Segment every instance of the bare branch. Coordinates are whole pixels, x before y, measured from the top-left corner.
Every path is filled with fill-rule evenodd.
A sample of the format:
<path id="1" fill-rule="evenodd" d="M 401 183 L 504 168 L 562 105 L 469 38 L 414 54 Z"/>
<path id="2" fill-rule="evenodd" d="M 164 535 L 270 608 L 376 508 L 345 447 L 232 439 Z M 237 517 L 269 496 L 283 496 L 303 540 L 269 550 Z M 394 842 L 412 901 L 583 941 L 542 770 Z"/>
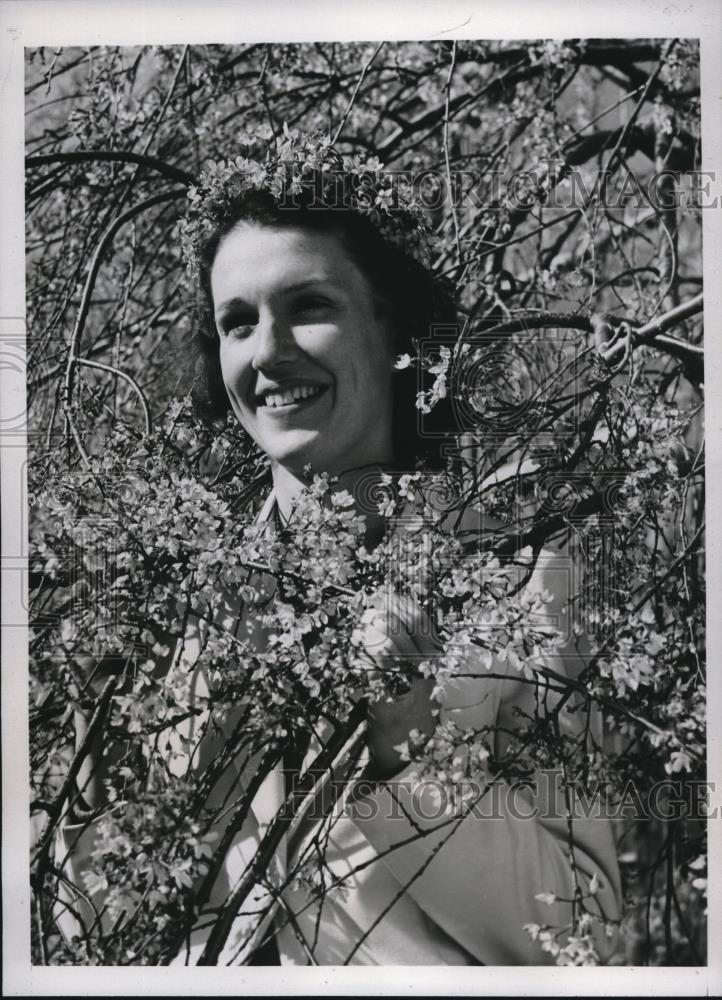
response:
<path id="1" fill-rule="evenodd" d="M 191 185 L 195 183 L 193 175 L 158 158 L 130 151 L 116 150 L 81 150 L 72 152 L 57 152 L 27 157 L 25 163 L 26 167 L 31 169 L 52 163 L 119 162 L 134 163 L 148 168 L 167 177 L 172 180 Z"/>

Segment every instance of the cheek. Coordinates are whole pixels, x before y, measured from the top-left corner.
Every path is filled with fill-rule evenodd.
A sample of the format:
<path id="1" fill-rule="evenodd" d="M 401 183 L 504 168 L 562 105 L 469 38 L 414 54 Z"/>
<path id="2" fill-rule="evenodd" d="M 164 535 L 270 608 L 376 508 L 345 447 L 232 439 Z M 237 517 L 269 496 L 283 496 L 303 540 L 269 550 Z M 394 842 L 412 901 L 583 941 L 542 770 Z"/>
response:
<path id="1" fill-rule="evenodd" d="M 381 324 L 375 316 L 369 316 L 366 323 L 356 329 L 351 351 L 347 346 L 344 353 L 348 363 L 351 357 L 362 380 L 372 383 L 377 392 L 382 392 L 390 382 L 394 358 L 392 351 L 392 337 L 385 324 Z"/>
<path id="2" fill-rule="evenodd" d="M 379 338 L 367 348 L 368 365 L 371 379 L 377 388 L 378 394 L 383 395 L 391 390 L 394 356 L 390 351 L 387 340 Z"/>
<path id="3" fill-rule="evenodd" d="M 223 381 L 227 388 L 232 391 L 244 390 L 250 376 L 250 366 L 242 351 L 230 345 L 224 346 L 222 342 L 219 353 L 220 368 Z"/>
<path id="4" fill-rule="evenodd" d="M 394 334 L 388 321 L 378 318 L 369 330 L 366 347 L 367 352 L 371 358 L 371 362 L 381 377 L 389 376 L 393 369 L 393 363 L 395 358 L 394 347 Z"/>

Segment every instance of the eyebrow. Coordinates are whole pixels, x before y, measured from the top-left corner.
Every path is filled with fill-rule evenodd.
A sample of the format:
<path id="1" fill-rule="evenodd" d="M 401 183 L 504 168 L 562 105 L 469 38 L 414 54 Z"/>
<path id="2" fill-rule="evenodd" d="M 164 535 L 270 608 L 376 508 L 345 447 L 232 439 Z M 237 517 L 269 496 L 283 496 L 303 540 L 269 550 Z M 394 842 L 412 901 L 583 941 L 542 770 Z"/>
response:
<path id="1" fill-rule="evenodd" d="M 343 286 L 337 281 L 330 277 L 319 276 L 306 279 L 280 288 L 280 294 L 284 295 L 323 285 L 339 289 Z M 250 305 L 246 300 L 239 296 L 234 296 L 224 301 L 215 312 L 215 322 L 221 321 L 236 310 L 249 309 Z"/>

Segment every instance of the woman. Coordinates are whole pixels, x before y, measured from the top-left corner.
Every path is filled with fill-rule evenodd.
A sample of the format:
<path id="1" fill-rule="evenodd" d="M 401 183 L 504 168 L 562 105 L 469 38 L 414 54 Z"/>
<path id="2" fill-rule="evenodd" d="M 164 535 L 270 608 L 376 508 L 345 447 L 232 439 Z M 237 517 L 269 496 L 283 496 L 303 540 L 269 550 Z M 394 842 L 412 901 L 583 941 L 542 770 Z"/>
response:
<path id="1" fill-rule="evenodd" d="M 296 780 L 306 779 L 334 728 L 320 724 L 267 773 L 228 851 L 206 906 L 173 963 L 280 961 L 285 964 L 535 964 L 559 952 L 565 936 L 542 951 L 532 937 L 569 925 L 574 896 L 611 925 L 619 916 L 619 884 L 613 843 L 607 822 L 597 815 L 576 817 L 570 856 L 569 815 L 553 782 L 512 796 L 503 780 L 492 813 L 476 810 L 452 819 L 435 805 L 436 786 L 426 785 L 402 745 L 412 737 L 420 746 L 445 722 L 494 735 L 494 754 L 501 760 L 519 718 L 539 714 L 537 689 L 508 665 L 494 675 L 468 646 L 462 671 L 440 683 L 419 673 L 393 698 L 370 703 L 363 747 L 336 755 L 331 794 L 322 774 L 304 809 L 284 827 L 266 869 L 254 868 L 254 860 Z M 293 528 L 296 507 L 313 474 L 336 476 L 336 491 L 351 491 L 389 469 L 432 468 L 441 461 L 436 436 L 416 432 L 416 373 L 395 368 L 398 357 L 408 354 L 433 323 L 454 319 L 447 290 L 398 244 L 399 234 L 418 250 L 423 226 L 411 212 L 378 213 L 379 193 L 339 173 L 330 180 L 322 165 L 334 156 L 327 142 L 295 146 L 291 139 L 261 175 L 244 160 L 221 179 L 215 171 L 195 197 L 196 211 L 183 235 L 197 266 L 210 311 L 210 331 L 200 340 L 201 364 L 196 393 L 215 414 L 229 407 L 269 460 L 274 485 L 258 518 L 273 533 Z M 433 659 L 441 650 L 421 609 L 398 595 L 387 596 L 363 633 L 364 655 L 373 673 L 405 662 L 405 675 L 413 674 L 413 664 Z M 174 747 L 174 768 L 201 774 L 218 748 L 192 719 Z M 93 845 L 93 829 L 66 825 L 60 854 L 71 857 L 75 882 Z M 236 789 L 251 787 L 258 757 L 241 768 L 229 767 L 212 792 L 218 802 L 231 803 Z M 168 677 L 197 663 L 204 641 L 203 624 L 192 624 Z M 576 956 L 593 947 L 604 960 L 610 944 L 600 921 L 589 931 Z M 372 549 L 384 533 L 382 519 L 366 510 L 364 544 Z M 91 804 L 98 777 L 92 761 L 79 776 L 79 787 Z M 526 587 L 532 593 L 551 589 L 543 557 Z M 226 917 L 225 930 L 219 935 L 203 913 Z M 308 891 L 308 865 L 325 884 Z M 564 599 L 558 593 L 549 610 L 562 619 Z M 196 669 L 193 682 L 207 695 L 206 677 Z M 449 411 L 438 406 L 433 418 L 448 423 Z M 253 875 L 257 883 L 251 896 L 240 891 Z M 229 594 L 228 609 L 239 619 L 239 603 Z M 565 670 L 561 657 L 548 667 L 561 675 Z M 222 908 L 237 895 L 240 912 Z M 261 645 L 269 638 L 257 627 L 254 640 Z"/>

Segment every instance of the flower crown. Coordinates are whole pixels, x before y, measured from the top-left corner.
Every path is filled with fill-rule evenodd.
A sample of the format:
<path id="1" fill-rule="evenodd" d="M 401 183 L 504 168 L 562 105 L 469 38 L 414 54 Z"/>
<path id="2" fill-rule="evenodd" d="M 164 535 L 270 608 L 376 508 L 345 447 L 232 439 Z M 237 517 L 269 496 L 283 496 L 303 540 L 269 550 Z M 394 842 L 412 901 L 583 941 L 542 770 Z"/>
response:
<path id="1" fill-rule="evenodd" d="M 240 136 L 240 143 L 248 149 L 266 144 L 266 150 L 257 157 L 243 156 L 220 162 L 210 161 L 195 185 L 189 188 L 189 211 L 179 224 L 182 251 L 192 274 L 198 274 L 201 247 L 225 216 L 236 199 L 250 191 L 268 192 L 284 209 L 348 209 L 368 219 L 384 239 L 425 266 L 430 267 L 433 248 L 433 236 L 422 209 L 414 199 L 411 184 L 403 175 L 385 171 L 377 157 L 347 156 L 334 149 L 330 136 L 319 131 L 302 134 L 284 124 L 282 136 L 275 137 L 268 126 Z"/>

